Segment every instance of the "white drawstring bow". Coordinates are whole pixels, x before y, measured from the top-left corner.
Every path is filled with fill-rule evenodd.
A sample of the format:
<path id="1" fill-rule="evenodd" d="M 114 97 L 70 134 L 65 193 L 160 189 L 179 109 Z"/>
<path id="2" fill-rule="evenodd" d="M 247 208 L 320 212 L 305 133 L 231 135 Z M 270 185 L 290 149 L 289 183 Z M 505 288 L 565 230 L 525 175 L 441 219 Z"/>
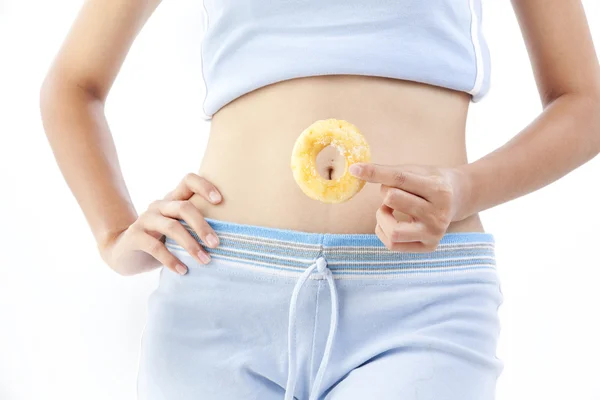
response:
<path id="1" fill-rule="evenodd" d="M 329 332 L 323 356 L 312 387 L 309 396 L 309 400 L 316 400 L 321 386 L 331 353 L 333 343 L 337 329 L 338 319 L 338 298 L 333 276 L 331 271 L 327 266 L 327 262 L 323 257 L 319 257 L 314 264 L 305 270 L 299 278 L 293 290 L 290 304 L 288 334 L 288 376 L 284 400 L 290 400 L 294 399 L 294 392 L 297 378 L 296 373 L 296 320 L 297 302 L 300 290 L 309 277 L 315 269 L 327 279 L 331 297 L 331 316 Z"/>

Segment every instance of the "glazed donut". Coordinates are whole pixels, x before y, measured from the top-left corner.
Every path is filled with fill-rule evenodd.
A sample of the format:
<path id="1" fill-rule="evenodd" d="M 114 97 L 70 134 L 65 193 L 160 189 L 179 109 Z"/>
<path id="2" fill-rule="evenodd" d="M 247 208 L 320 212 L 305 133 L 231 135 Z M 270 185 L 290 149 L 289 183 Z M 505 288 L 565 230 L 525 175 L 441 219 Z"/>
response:
<path id="1" fill-rule="evenodd" d="M 295 181 L 304 193 L 311 198 L 326 203 L 340 203 L 350 199 L 363 188 L 365 181 L 355 177 L 348 172 L 348 167 L 354 163 L 363 162 L 369 162 L 371 157 L 369 146 L 365 139 L 356 126 L 344 120 L 330 119 L 316 121 L 305 129 L 297 139 L 293 148 L 291 160 L 291 167 Z M 334 146 L 344 158 L 346 162 L 344 173 L 340 178 L 333 180 L 324 179 L 317 171 L 316 160 L 318 154 L 329 145 Z"/>

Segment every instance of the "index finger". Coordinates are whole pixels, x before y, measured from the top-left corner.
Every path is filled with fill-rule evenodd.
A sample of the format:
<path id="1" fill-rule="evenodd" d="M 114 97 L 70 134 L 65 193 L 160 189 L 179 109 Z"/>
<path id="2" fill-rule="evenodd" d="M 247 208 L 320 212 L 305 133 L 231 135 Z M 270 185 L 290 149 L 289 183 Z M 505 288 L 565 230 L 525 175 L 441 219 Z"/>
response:
<path id="1" fill-rule="evenodd" d="M 165 196 L 165 200 L 171 200 L 182 201 L 189 200 L 193 195 L 197 193 L 207 200 L 214 204 L 219 203 L 222 199 L 221 195 L 214 185 L 199 175 L 192 173 L 188 173 L 182 180 L 175 189 L 170 192 Z"/>
<path id="2" fill-rule="evenodd" d="M 393 166 L 370 163 L 357 163 L 350 166 L 349 170 L 352 175 L 371 183 L 379 183 L 386 186 L 398 188 L 428 200 L 433 196 L 432 183 L 431 179 L 425 176 L 408 171 L 399 166 Z"/>

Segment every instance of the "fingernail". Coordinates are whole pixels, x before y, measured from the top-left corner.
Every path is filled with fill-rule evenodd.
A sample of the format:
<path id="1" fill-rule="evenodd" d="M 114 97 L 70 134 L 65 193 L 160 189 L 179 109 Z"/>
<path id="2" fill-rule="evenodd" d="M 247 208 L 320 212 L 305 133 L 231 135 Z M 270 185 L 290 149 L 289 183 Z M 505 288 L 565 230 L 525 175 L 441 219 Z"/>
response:
<path id="1" fill-rule="evenodd" d="M 187 268 L 181 265 L 176 265 L 176 269 L 179 274 L 181 275 L 185 275 L 187 272 Z"/>
<path id="2" fill-rule="evenodd" d="M 354 175 L 360 175 L 362 171 L 362 167 L 359 165 L 354 164 L 349 167 L 349 172 Z"/>
<path id="3" fill-rule="evenodd" d="M 199 251 L 198 254 L 198 256 L 203 263 L 206 264 L 210 262 L 210 257 L 205 252 L 201 251 Z"/>
<path id="4" fill-rule="evenodd" d="M 218 245 L 218 241 L 217 237 L 213 234 L 208 234 L 206 238 L 207 244 L 211 247 L 215 247 Z"/>
<path id="5" fill-rule="evenodd" d="M 210 200 L 214 203 L 218 202 L 222 199 L 221 198 L 220 194 L 214 191 L 212 191 L 209 195 Z"/>

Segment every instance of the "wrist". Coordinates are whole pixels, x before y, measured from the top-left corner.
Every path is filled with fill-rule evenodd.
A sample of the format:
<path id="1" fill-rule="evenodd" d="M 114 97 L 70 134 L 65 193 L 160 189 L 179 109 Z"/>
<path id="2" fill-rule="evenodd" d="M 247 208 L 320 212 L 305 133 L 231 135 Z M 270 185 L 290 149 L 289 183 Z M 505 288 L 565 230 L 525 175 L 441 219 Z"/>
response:
<path id="1" fill-rule="evenodd" d="M 474 187 L 475 185 L 471 164 L 466 164 L 453 168 L 453 181 L 455 201 L 455 207 L 452 219 L 453 222 L 461 221 L 469 217 L 477 212 L 475 205 L 474 193 L 475 193 Z"/>
<path id="2" fill-rule="evenodd" d="M 129 226 L 123 228 L 103 231 L 103 232 L 96 235 L 96 242 L 97 248 L 103 260 L 107 261 L 110 252 L 114 245 L 125 231 L 127 231 Z"/>

